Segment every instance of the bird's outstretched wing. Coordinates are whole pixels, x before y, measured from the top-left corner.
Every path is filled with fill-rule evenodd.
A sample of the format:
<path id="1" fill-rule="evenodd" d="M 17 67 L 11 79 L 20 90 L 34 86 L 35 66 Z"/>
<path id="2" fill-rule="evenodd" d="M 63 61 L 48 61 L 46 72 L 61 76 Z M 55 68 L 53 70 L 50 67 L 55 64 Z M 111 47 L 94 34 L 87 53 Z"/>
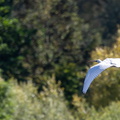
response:
<path id="1" fill-rule="evenodd" d="M 103 61 L 104 62 L 98 63 L 100 64 L 95 65 L 89 69 L 84 82 L 83 89 L 83 93 L 86 93 L 92 81 L 103 71 L 108 68 L 112 66 L 112 65 Z"/>

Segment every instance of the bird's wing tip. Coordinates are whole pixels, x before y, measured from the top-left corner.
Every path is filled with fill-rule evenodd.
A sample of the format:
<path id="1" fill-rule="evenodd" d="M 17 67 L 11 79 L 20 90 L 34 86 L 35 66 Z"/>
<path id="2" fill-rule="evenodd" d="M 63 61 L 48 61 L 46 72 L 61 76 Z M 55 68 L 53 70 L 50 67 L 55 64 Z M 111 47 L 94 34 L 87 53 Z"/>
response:
<path id="1" fill-rule="evenodd" d="M 82 90 L 83 94 L 86 94 L 86 91 L 83 90 L 83 92 Z"/>

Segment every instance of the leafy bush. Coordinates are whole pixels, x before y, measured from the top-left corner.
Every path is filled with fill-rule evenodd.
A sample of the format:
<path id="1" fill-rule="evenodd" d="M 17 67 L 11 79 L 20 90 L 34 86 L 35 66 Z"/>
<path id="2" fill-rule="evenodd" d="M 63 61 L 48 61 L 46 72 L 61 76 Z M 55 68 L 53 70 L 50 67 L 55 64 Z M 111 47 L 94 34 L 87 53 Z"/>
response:
<path id="1" fill-rule="evenodd" d="M 11 85 L 3 81 L 2 80 L 0 77 L 0 120 L 12 120 L 12 116 L 14 111 L 14 106 L 13 101 L 14 97 L 12 92 Z"/>
<path id="2" fill-rule="evenodd" d="M 54 78 L 49 78 L 46 82 L 42 92 L 38 93 L 37 90 L 36 86 L 32 83 L 31 82 L 19 85 L 14 83 L 9 83 L 2 81 L 0 81 L 0 103 L 1 101 L 0 108 L 0 120 L 97 120 L 99 117 L 99 120 L 119 120 L 120 116 L 120 101 L 116 102 L 115 102 L 104 108 L 98 110 L 98 111 L 93 107 L 89 107 L 89 106 L 82 97 L 78 96 L 77 94 L 73 95 L 73 101 L 72 103 L 74 107 L 73 106 L 71 110 L 67 105 L 67 103 L 65 99 L 64 100 L 63 90 L 60 89 L 60 83 L 58 84 L 57 85 Z"/>
<path id="3" fill-rule="evenodd" d="M 32 83 L 24 84 L 20 85 L 22 86 L 16 85 L 14 87 L 14 93 L 16 98 L 13 100 L 15 105 L 14 110 L 14 120 L 69 120 L 74 120 L 74 118 L 69 110 L 67 106 L 67 104 L 64 98 L 63 92 L 60 88 L 60 85 L 55 82 L 54 78 L 53 78 L 46 81 L 46 85 L 43 87 L 43 91 L 39 94 L 37 93 L 37 89 Z"/>
<path id="4" fill-rule="evenodd" d="M 81 93 L 80 92 L 81 81 L 80 80 L 83 76 L 79 71 L 76 64 L 74 63 L 68 63 L 64 64 L 62 66 L 62 63 L 60 67 L 60 65 L 58 66 L 56 66 L 56 72 L 55 70 L 56 74 L 56 77 L 57 81 L 61 81 L 61 87 L 65 88 L 64 89 L 64 92 L 66 97 L 70 102 L 72 98 L 72 95 L 77 94 Z"/>
<path id="5" fill-rule="evenodd" d="M 97 112 L 95 112 L 91 111 L 94 112 L 90 115 L 89 116 L 87 119 L 88 120 L 98 120 L 99 117 L 99 120 L 119 120 L 120 118 L 120 101 L 116 102 L 114 102 L 105 108 L 104 107 L 101 111 Z"/>

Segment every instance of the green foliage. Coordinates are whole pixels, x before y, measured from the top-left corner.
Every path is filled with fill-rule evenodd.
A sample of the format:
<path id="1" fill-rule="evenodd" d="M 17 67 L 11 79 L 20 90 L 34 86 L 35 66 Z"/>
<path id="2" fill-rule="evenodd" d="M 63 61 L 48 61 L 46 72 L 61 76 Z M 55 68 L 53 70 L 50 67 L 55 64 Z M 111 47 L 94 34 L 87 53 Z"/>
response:
<path id="1" fill-rule="evenodd" d="M 12 86 L 8 86 L 8 84 L 1 84 L 0 87 L 0 99 L 2 99 L 0 106 L 1 110 L 0 116 L 1 120 L 9 120 L 7 119 L 11 120 L 10 116 L 11 118 L 12 116 L 12 120 L 53 120 L 74 120 L 74 118 L 67 106 L 67 103 L 65 99 L 64 98 L 63 92 L 60 88 L 60 83 L 58 84 L 57 85 L 54 79 L 55 78 L 51 78 L 46 81 L 46 86 L 44 86 L 43 91 L 39 93 L 37 92 L 37 88 L 30 82 L 29 82 L 26 84 L 21 84 L 20 86 L 16 84 L 12 83 L 10 84 L 14 84 Z M 15 96 L 11 98 L 11 94 Z M 2 119 L 2 115 L 4 115 L 4 119 Z M 11 101 L 14 105 L 13 107 L 11 103 Z"/>
<path id="2" fill-rule="evenodd" d="M 90 51 L 95 45 L 93 45 L 92 42 L 94 37 L 89 38 L 89 42 L 87 44 L 86 39 L 83 38 L 83 34 L 81 33 L 85 33 L 89 29 L 89 25 L 84 25 L 83 21 L 82 20 L 78 15 L 77 13 L 78 9 L 77 4 L 78 3 L 73 0 L 69 0 L 65 1 L 61 0 L 50 0 L 52 1 L 47 0 L 43 1 L 44 0 L 36 0 L 33 5 L 33 0 L 29 2 L 29 8 L 27 5 L 28 3 L 24 2 L 23 1 L 23 6 L 19 6 L 21 5 L 21 1 L 18 0 L 15 4 L 16 11 L 13 11 L 23 24 L 26 24 L 27 27 L 36 29 L 36 33 L 34 36 L 35 41 L 33 42 L 32 43 L 30 51 L 28 57 L 26 57 L 28 64 L 29 67 L 31 71 L 31 76 L 34 82 L 40 85 L 40 81 L 37 79 L 39 75 L 46 76 L 51 76 L 52 74 L 56 74 L 56 79 L 61 81 L 62 87 L 64 87 L 65 91 L 65 93 L 68 99 L 71 99 L 71 97 L 74 93 L 78 93 L 79 89 L 80 80 L 80 76 L 77 70 L 79 70 L 83 69 L 83 65 L 80 64 L 83 62 L 85 56 L 87 56 L 86 51 Z M 91 49 L 88 49 L 89 44 L 92 44 L 92 45 Z M 23 9 L 28 12 L 24 13 L 23 13 Z M 21 13 L 24 17 L 19 16 L 19 13 L 21 16 Z M 78 65 L 82 65 L 80 69 Z M 84 40 L 86 44 L 84 44 Z"/>
<path id="3" fill-rule="evenodd" d="M 105 119 L 112 120 L 119 120 L 120 116 L 120 102 L 115 102 L 117 103 L 113 103 L 111 104 L 103 110 L 102 111 L 101 115 L 100 120 L 107 120 Z M 104 111 L 105 111 L 105 112 L 104 113 Z"/>
<path id="4" fill-rule="evenodd" d="M 80 92 L 81 83 L 80 80 L 83 76 L 83 74 L 79 72 L 78 73 L 79 69 L 76 69 L 77 67 L 75 63 L 71 63 L 67 64 L 67 63 L 56 67 L 56 71 L 55 69 L 56 75 L 56 79 L 59 81 L 61 81 L 61 87 L 65 88 L 64 90 L 66 98 L 69 100 L 72 100 L 72 95 L 77 94 L 81 93 Z"/>
<path id="5" fill-rule="evenodd" d="M 28 52 L 27 50 L 30 45 L 31 42 L 30 35 L 32 35 L 34 30 L 29 30 L 25 28 L 26 27 L 21 24 L 20 24 L 19 20 L 15 18 L 10 18 L 12 6 L 12 2 L 11 0 L 7 1 L 8 0 L 4 0 L 0 2 L 0 6 L 2 6 L 0 10 L 1 13 L 6 14 L 4 15 L 0 14 L 0 70 L 1 68 L 0 72 L 2 73 L 2 78 L 3 76 L 6 80 L 10 78 L 10 77 L 14 77 L 21 81 L 25 79 L 23 78 L 28 75 L 28 70 L 26 70 L 25 65 L 25 63 L 23 66 L 23 63 L 25 59 L 25 57 Z M 8 16 L 9 14 L 9 18 Z"/>
<path id="6" fill-rule="evenodd" d="M 14 111 L 14 106 L 13 99 L 14 101 L 14 96 L 12 92 L 11 85 L 10 84 L 3 81 L 2 80 L 0 77 L 0 120 L 12 120 L 12 116 Z"/>
<path id="7" fill-rule="evenodd" d="M 5 17 L 5 16 L 9 16 L 11 12 L 13 0 L 1 0 L 0 3 L 0 16 Z"/>
<path id="8" fill-rule="evenodd" d="M 99 120 L 119 120 L 120 114 L 120 102 L 115 102 L 104 108 L 102 108 L 97 111 L 93 107 L 89 107 L 88 105 L 83 98 L 78 96 L 79 95 L 73 95 L 73 99 L 72 103 L 74 107 L 71 109 L 67 106 L 67 102 L 64 97 L 63 92 L 60 87 L 60 83 L 56 84 L 54 77 L 52 78 L 48 78 L 47 82 L 46 80 L 46 84 L 43 88 L 43 92 L 42 90 L 39 94 L 37 91 L 37 88 L 35 87 L 33 83 L 29 82 L 27 84 L 23 84 L 19 85 L 14 83 L 8 83 L 0 80 L 0 102 L 1 100 L 0 109 L 0 119 L 3 120 L 52 120 L 84 120 L 82 119 L 89 120 L 97 120 L 99 117 Z"/>
<path id="9" fill-rule="evenodd" d="M 18 79 L 20 79 L 20 74 L 24 76 L 26 76 L 27 72 L 24 67 L 23 65 L 23 61 L 26 53 L 27 53 L 26 49 L 30 42 L 29 35 L 31 32 L 26 31 L 26 29 L 21 26 L 17 19 L 8 19 L 0 17 L 0 67 L 2 71 L 2 76 L 6 79 L 13 76 L 14 77 Z M 24 75 L 23 73 L 24 71 Z"/>
<path id="10" fill-rule="evenodd" d="M 90 31 L 89 29 L 89 25 L 85 24 L 85 26 L 83 20 L 78 16 L 77 11 L 78 11 L 77 4 L 78 3 L 73 0 L 69 0 L 65 1 L 61 0 L 50 0 L 52 1 L 46 0 L 47 1 L 40 0 L 36 0 L 33 5 L 33 1 L 31 0 L 29 3 L 29 7 L 28 7 L 26 2 L 24 2 L 23 6 L 19 6 L 21 5 L 21 1 L 19 1 L 15 2 L 15 7 L 17 10 L 13 12 L 17 15 L 16 16 L 21 20 L 21 23 L 25 24 L 29 28 L 34 28 L 36 29 L 35 40 L 32 44 L 30 54 L 31 59 L 27 59 L 27 60 L 31 67 L 33 75 L 34 76 L 38 74 L 45 74 L 43 73 L 51 74 L 58 65 L 64 64 L 64 62 L 68 63 L 68 64 L 72 62 L 78 64 L 82 63 L 84 58 L 84 55 L 89 55 L 85 52 L 89 50 L 88 49 L 89 44 L 92 44 L 93 39 L 98 38 L 98 36 L 89 38 L 88 36 L 89 40 L 83 37 L 83 33 L 86 33 L 85 36 L 87 35 L 86 31 Z M 24 13 L 23 14 L 23 9 L 28 12 Z M 21 17 L 21 13 L 23 16 L 25 17 Z"/>
<path id="11" fill-rule="evenodd" d="M 105 108 L 100 110 L 99 112 L 93 111 L 92 110 L 93 113 L 87 117 L 87 120 L 97 120 L 99 117 L 99 120 L 119 120 L 120 116 L 120 102 L 118 101 L 119 102 L 114 102 L 109 105 L 109 106 Z"/>
<path id="12" fill-rule="evenodd" d="M 72 110 L 74 117 L 75 115 L 75 120 L 86 120 L 86 118 L 94 112 L 95 114 L 96 110 L 92 107 L 90 108 L 83 97 L 79 96 L 76 94 L 75 94 L 71 97 L 73 97 L 72 102 L 73 107 Z"/>
<path id="13" fill-rule="evenodd" d="M 101 37 L 100 42 L 101 40 L 100 45 L 103 46 L 111 46 L 115 41 L 114 37 L 116 36 L 117 28 L 120 23 L 120 17 L 119 13 L 120 9 L 120 4 L 119 0 L 92 0 L 88 1 L 78 0 L 79 12 L 80 17 L 84 19 L 89 25 L 90 23 L 90 31 L 88 31 L 87 36 L 90 34 L 91 30 L 94 31 L 93 35 L 89 35 L 91 36 L 89 37 L 94 36 L 99 33 Z M 97 41 L 99 41 L 98 38 Z"/>
<path id="14" fill-rule="evenodd" d="M 96 110 L 93 106 L 91 107 L 86 103 L 85 99 L 81 98 L 76 95 L 74 95 L 73 98 L 73 103 L 74 107 L 73 111 L 75 118 L 75 120 L 98 120 L 98 119 L 101 120 L 119 120 L 120 114 L 120 101 L 116 101 L 111 103 L 106 107 L 105 108 L 103 107 L 100 108 L 100 107 L 100 103 L 98 107 L 99 107 L 99 108 L 96 108 L 99 110 Z"/>

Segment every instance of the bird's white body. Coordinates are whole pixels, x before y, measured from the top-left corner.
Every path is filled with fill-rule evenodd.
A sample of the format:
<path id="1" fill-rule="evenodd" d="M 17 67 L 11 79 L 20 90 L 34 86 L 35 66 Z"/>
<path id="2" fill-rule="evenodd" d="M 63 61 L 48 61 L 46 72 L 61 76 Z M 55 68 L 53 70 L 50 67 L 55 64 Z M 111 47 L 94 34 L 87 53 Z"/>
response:
<path id="1" fill-rule="evenodd" d="M 98 62 L 98 64 L 93 66 L 89 69 L 85 79 L 84 82 L 83 89 L 83 93 L 86 93 L 91 83 L 101 72 L 110 67 L 114 67 L 112 66 L 116 67 L 120 67 L 120 58 L 106 58 L 106 59 L 102 61 L 100 60 L 96 60 L 93 62 Z"/>

